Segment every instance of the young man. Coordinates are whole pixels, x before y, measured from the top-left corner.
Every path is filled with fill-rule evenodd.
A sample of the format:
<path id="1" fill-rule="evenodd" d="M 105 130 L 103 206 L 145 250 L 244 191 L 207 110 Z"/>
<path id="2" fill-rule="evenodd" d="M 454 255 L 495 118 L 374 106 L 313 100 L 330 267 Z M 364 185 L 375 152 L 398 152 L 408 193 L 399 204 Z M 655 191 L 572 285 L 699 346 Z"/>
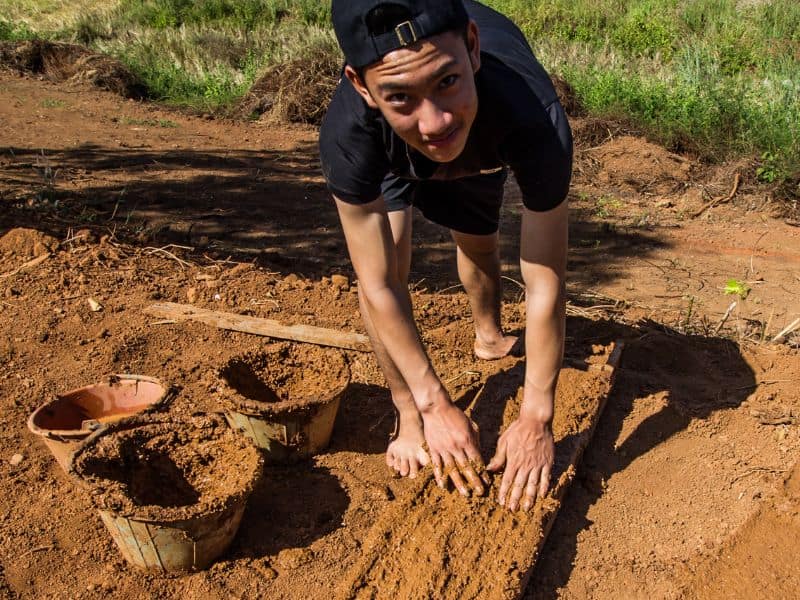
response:
<path id="1" fill-rule="evenodd" d="M 556 383 L 563 352 L 564 310 L 563 282 L 567 244 L 567 209 L 565 200 L 571 174 L 572 144 L 568 123 L 547 74 L 535 59 L 522 33 L 506 18 L 477 2 L 457 0 L 332 0 L 333 25 L 347 64 L 320 132 L 322 168 L 338 209 L 352 262 L 358 277 L 360 306 L 364 321 L 399 414 L 399 434 L 387 449 L 387 464 L 403 476 L 415 477 L 421 467 L 432 461 L 436 482 L 443 487 L 449 478 L 462 495 L 483 494 L 486 481 L 474 426 L 452 402 L 426 356 L 414 322 L 407 284 L 411 252 L 411 206 L 416 206 L 427 218 L 450 229 L 457 248 L 458 273 L 470 300 L 476 333 L 474 351 L 478 358 L 492 360 L 508 354 L 516 339 L 503 334 L 500 321 L 501 289 L 497 230 L 507 167 L 513 172 L 523 194 L 520 262 L 526 289 L 526 366 L 522 408 L 519 417 L 500 438 L 497 451 L 487 469 L 504 471 L 497 500 L 511 510 L 530 508 L 547 491 L 555 450 L 551 431 Z"/>

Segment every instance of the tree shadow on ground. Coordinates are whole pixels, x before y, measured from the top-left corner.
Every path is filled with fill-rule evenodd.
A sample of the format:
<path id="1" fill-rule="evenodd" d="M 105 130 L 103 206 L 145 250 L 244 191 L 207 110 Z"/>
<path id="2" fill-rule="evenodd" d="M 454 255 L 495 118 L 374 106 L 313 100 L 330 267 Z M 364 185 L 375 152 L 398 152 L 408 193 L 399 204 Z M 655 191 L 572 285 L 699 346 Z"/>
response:
<path id="1" fill-rule="evenodd" d="M 276 554 L 284 549 L 305 547 L 342 526 L 342 519 L 350 503 L 350 498 L 338 479 L 325 468 L 307 462 L 284 466 L 266 466 L 264 474 L 251 495 L 236 538 L 229 554 L 233 557 L 245 557 L 255 558 Z"/>
<path id="2" fill-rule="evenodd" d="M 171 244 L 189 247 L 193 256 L 253 262 L 267 268 L 315 279 L 333 272 L 352 272 L 335 207 L 320 174 L 316 144 L 307 141 L 291 151 L 214 149 L 162 151 L 89 145 L 47 149 L 5 148 L 0 163 L 0 236 L 13 227 L 35 227 L 61 241 L 78 229 L 89 228 L 99 236 L 112 233 L 118 240 L 138 246 L 150 247 Z M 651 249 L 664 245 L 655 233 L 645 228 L 612 231 L 607 224 L 599 223 L 576 211 L 573 215 L 570 280 L 578 284 L 595 285 L 618 277 L 615 266 L 628 256 L 645 256 Z M 415 214 L 412 280 L 424 279 L 436 289 L 457 283 L 454 246 L 447 231 Z M 509 182 L 501 220 L 501 253 L 504 274 L 517 278 L 521 198 L 515 184 Z"/>
<path id="3" fill-rule="evenodd" d="M 590 508 L 603 494 L 602 482 L 627 468 L 631 463 L 688 426 L 692 419 L 708 419 L 714 412 L 739 406 L 756 387 L 755 373 L 745 360 L 737 343 L 727 339 L 687 335 L 651 322 L 630 326 L 612 322 L 568 319 L 568 346 L 573 349 L 593 344 L 605 344 L 618 339 L 625 342 L 622 364 L 595 434 L 587 449 L 576 480 L 568 492 L 557 520 L 537 563 L 526 591 L 524 598 L 549 599 L 558 597 L 560 588 L 568 583 L 574 564 L 579 534 L 592 524 L 586 517 Z M 620 443 L 619 439 L 625 419 L 632 411 L 636 400 L 658 392 L 666 392 L 666 403 L 662 409 L 646 418 Z"/>

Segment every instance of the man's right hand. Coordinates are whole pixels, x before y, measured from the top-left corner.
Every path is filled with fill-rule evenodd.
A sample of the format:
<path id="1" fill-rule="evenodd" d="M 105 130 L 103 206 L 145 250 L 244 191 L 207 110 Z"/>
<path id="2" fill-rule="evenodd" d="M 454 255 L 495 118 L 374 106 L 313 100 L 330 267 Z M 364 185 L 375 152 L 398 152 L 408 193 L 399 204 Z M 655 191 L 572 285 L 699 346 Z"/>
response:
<path id="1" fill-rule="evenodd" d="M 449 477 L 460 494 L 466 497 L 470 495 L 470 489 L 477 495 L 482 495 L 489 480 L 479 451 L 477 426 L 456 406 L 447 397 L 447 401 L 440 401 L 422 412 L 425 437 L 434 471 L 435 479 L 440 488 L 444 488 Z"/>

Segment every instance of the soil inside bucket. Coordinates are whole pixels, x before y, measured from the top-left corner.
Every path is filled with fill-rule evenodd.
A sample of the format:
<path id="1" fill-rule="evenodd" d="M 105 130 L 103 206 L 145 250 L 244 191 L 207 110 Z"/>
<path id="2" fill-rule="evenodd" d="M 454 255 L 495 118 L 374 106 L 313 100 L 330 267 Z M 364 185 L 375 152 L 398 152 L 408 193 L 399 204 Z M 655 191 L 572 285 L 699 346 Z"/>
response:
<path id="1" fill-rule="evenodd" d="M 164 521 L 180 520 L 223 509 L 251 490 L 262 463 L 255 448 L 216 419 L 204 419 L 199 422 L 157 423 L 109 433 L 99 437 L 76 456 L 74 467 L 76 473 L 89 486 L 94 503 L 98 508 L 141 519 Z"/>
<path id="2" fill-rule="evenodd" d="M 232 358 L 220 371 L 220 376 L 228 387 L 226 400 L 233 403 L 235 409 L 244 409 L 261 413 L 274 414 L 293 409 L 298 409 L 329 400 L 345 387 L 349 379 L 349 372 L 341 352 L 334 349 L 302 344 L 279 343 L 272 345 L 263 351 Z"/>

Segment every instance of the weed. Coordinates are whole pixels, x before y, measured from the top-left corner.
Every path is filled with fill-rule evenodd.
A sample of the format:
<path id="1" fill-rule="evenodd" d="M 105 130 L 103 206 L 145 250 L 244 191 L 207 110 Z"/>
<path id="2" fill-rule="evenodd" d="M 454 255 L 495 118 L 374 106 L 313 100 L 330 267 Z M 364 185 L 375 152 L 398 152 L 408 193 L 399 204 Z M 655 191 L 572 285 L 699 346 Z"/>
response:
<path id="1" fill-rule="evenodd" d="M 605 195 L 598 199 L 594 212 L 594 215 L 598 218 L 604 219 L 609 217 L 613 212 L 623 207 L 622 201 L 612 196 L 605 196 Z"/>
<path id="2" fill-rule="evenodd" d="M 66 103 L 62 100 L 58 99 L 46 98 L 41 101 L 41 108 L 63 108 Z"/>
<path id="3" fill-rule="evenodd" d="M 761 165 L 756 170 L 756 176 L 759 181 L 763 183 L 773 183 L 781 177 L 780 169 L 777 163 L 777 158 L 772 152 L 766 151 L 761 156 Z"/>
<path id="4" fill-rule="evenodd" d="M 752 289 L 746 283 L 733 278 L 732 278 L 727 281 L 723 290 L 725 294 L 729 294 L 738 295 L 742 300 L 746 299 Z"/>

